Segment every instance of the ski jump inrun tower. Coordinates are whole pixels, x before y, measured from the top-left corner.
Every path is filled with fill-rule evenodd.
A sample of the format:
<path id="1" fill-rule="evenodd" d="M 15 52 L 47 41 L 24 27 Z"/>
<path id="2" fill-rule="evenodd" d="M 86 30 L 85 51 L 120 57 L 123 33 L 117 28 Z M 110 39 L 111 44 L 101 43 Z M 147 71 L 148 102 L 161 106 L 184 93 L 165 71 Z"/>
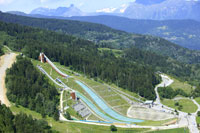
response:
<path id="1" fill-rule="evenodd" d="M 47 62 L 56 72 L 62 76 L 62 77 L 67 78 L 70 76 L 60 71 L 51 61 L 44 53 L 40 53 L 39 57 L 39 61 L 40 59 L 41 63 L 43 63 Z"/>

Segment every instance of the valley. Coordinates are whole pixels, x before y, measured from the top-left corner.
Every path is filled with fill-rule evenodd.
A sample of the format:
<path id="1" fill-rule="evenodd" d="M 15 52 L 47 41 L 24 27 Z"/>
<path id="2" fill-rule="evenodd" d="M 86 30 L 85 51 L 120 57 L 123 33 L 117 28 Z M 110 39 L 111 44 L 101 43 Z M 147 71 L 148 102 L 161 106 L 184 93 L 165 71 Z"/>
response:
<path id="1" fill-rule="evenodd" d="M 165 11 L 153 10 L 151 6 L 160 7 L 158 6 L 172 3 L 172 0 L 150 1 L 137 0 L 126 5 L 123 5 L 123 9 L 111 9 L 118 15 L 112 16 L 107 16 L 98 9 L 99 16 L 87 16 L 73 4 L 69 7 L 58 7 L 53 9 L 41 8 L 34 10 L 29 14 L 21 12 L 0 12 L 0 132 L 29 133 L 45 132 L 52 133 L 66 133 L 70 132 L 74 133 L 109 132 L 123 132 L 176 133 L 198 133 L 200 128 L 200 51 L 190 49 L 198 49 L 199 22 L 192 20 L 137 20 L 119 17 L 122 14 L 131 17 L 129 12 L 136 13 L 130 6 L 137 6 L 156 13 L 158 11 L 157 17 L 161 16 L 169 18 L 174 16 L 167 17 L 170 13 L 165 14 Z M 180 7 L 189 7 L 197 9 L 197 1 L 180 2 L 179 0 L 174 3 L 181 3 Z M 174 12 L 175 16 L 180 19 L 180 15 Z M 108 8 L 101 11 L 112 11 Z M 194 12 L 191 8 L 187 13 Z M 195 13 L 193 17 L 199 16 Z M 172 5 L 172 8 L 177 6 Z"/>

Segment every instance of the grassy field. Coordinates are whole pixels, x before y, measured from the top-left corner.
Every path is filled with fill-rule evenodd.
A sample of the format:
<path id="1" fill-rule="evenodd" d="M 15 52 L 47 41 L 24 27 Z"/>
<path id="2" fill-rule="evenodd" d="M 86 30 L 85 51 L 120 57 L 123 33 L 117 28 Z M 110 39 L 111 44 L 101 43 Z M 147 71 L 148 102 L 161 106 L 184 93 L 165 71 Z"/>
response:
<path id="1" fill-rule="evenodd" d="M 200 124 L 200 117 L 196 117 L 196 120 L 197 124 Z"/>
<path id="2" fill-rule="evenodd" d="M 175 103 L 178 102 L 180 106 L 181 104 L 183 108 L 183 109 L 179 111 L 187 112 L 188 113 L 192 113 L 196 112 L 197 108 L 197 106 L 192 102 L 193 101 L 189 99 L 185 99 L 175 100 L 177 101 L 168 99 L 163 99 L 162 102 L 164 105 L 168 106 L 177 110 L 178 110 L 178 106 L 175 106 Z"/>
<path id="3" fill-rule="evenodd" d="M 50 117 L 46 117 L 45 119 L 49 124 L 49 125 L 53 127 L 51 128 L 62 133 L 67 133 L 65 132 L 74 133 L 81 133 L 79 132 L 87 133 L 96 132 L 94 133 L 110 132 L 110 127 L 108 126 L 99 126 L 95 125 L 83 124 L 71 122 L 64 122 L 52 120 L 54 119 Z M 38 113 L 34 111 L 32 111 L 28 109 L 21 106 L 17 107 L 13 105 L 13 106 L 10 107 L 11 111 L 15 114 L 22 112 L 26 113 L 27 115 L 31 115 L 36 119 L 42 119 L 41 115 Z M 118 128 L 118 132 L 122 133 L 131 132 L 141 132 L 148 131 L 151 129 L 130 129 Z"/>
<path id="4" fill-rule="evenodd" d="M 189 129 L 187 128 L 179 128 L 175 129 L 164 130 L 156 131 L 151 131 L 148 133 L 189 133 Z"/>
<path id="5" fill-rule="evenodd" d="M 114 53 L 115 57 L 119 57 L 124 53 L 122 52 L 124 51 L 115 49 L 105 48 L 98 48 L 99 51 L 112 51 Z"/>
<path id="6" fill-rule="evenodd" d="M 110 86 L 124 92 L 129 95 L 141 100 L 141 101 L 145 101 L 146 99 L 142 97 L 141 97 L 137 94 L 133 92 L 131 92 L 125 89 L 119 87 L 114 84 L 110 84 L 112 85 L 108 85 Z M 135 100 L 135 99 L 128 97 L 132 100 L 137 102 L 139 102 Z"/>
<path id="7" fill-rule="evenodd" d="M 87 120 L 94 120 L 101 121 L 103 120 L 93 114 L 91 114 L 88 118 Z"/>
<path id="8" fill-rule="evenodd" d="M 172 121 L 177 120 L 177 118 L 173 118 L 171 119 L 159 121 L 150 121 L 152 120 L 145 121 L 141 123 L 137 124 L 139 125 L 148 126 L 148 125 L 155 126 L 162 126 L 166 123 L 168 123 Z"/>
<path id="9" fill-rule="evenodd" d="M 182 82 L 178 80 L 171 77 L 169 78 L 171 78 L 175 81 L 169 86 L 172 87 L 174 90 L 181 89 L 188 94 L 190 94 L 193 89 L 193 87 L 189 84 L 186 82 Z"/>
<path id="10" fill-rule="evenodd" d="M 200 104 L 200 97 L 198 97 L 196 98 L 195 99 L 198 104 Z"/>

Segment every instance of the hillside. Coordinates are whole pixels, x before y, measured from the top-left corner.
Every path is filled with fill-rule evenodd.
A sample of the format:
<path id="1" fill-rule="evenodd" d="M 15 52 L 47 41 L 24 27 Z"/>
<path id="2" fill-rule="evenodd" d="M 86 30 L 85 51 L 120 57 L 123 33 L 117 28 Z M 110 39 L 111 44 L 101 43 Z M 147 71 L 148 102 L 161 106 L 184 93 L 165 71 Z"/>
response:
<path id="1" fill-rule="evenodd" d="M 157 20 L 139 20 L 126 18 L 122 17 L 112 16 L 86 16 L 82 17 L 78 17 L 62 18 L 64 19 L 77 20 L 86 22 L 90 22 L 94 23 L 103 24 L 112 28 L 132 33 L 145 34 L 147 34 L 161 37 L 167 40 L 177 44 L 184 47 L 191 49 L 195 49 L 199 50 L 200 48 L 200 22 L 192 20 L 165 20 L 161 21 Z"/>
<path id="2" fill-rule="evenodd" d="M 1 126 L 0 131 L 1 132 L 17 133 L 24 132 L 28 133 L 33 132 L 39 132 L 43 133 L 45 132 L 52 133 L 57 131 L 53 131 L 46 121 L 41 119 L 39 120 L 33 119 L 30 115 L 28 116 L 25 114 L 21 112 L 21 113 L 16 115 L 12 114 L 11 110 L 7 107 L 5 105 L 1 105 L 0 103 L 0 128 Z"/>
<path id="3" fill-rule="evenodd" d="M 130 91 L 139 93 L 140 95 L 149 99 L 154 99 L 155 97 L 154 87 L 159 81 L 159 79 L 152 68 L 142 63 L 142 61 L 138 62 L 130 61 L 125 58 L 119 57 L 115 57 L 113 53 L 109 52 L 99 51 L 94 43 L 81 39 L 67 35 L 49 31 L 28 27 L 0 22 L 0 29 L 1 39 L 5 41 L 9 47 L 16 51 L 23 52 L 27 56 L 31 58 L 38 59 L 39 52 L 43 52 L 54 61 L 60 62 L 62 66 L 63 65 L 68 66 L 77 71 L 83 72 L 90 77 L 97 78 L 109 83 L 117 83 L 121 87 Z M 26 101 L 25 99 L 21 99 L 19 102 L 25 106 L 28 105 L 22 101 Z M 13 101 L 16 98 L 10 95 L 10 97 Z M 19 65 L 19 67 L 25 70 L 26 69 Z M 29 66 L 26 71 L 30 70 Z M 142 51 L 139 53 L 143 55 Z M 17 77 L 16 80 L 20 80 Z M 30 75 L 25 75 L 26 77 Z M 15 90 L 17 88 L 12 88 Z M 138 51 L 137 49 L 134 51 Z M 25 73 L 21 72 L 17 69 L 21 73 Z"/>
<path id="4" fill-rule="evenodd" d="M 26 17 L 14 15 L 10 14 L 0 13 L 0 20 L 6 22 L 16 23 L 29 26 L 37 27 L 54 31 L 61 33 L 71 34 L 81 38 L 90 40 L 94 42 L 100 47 L 104 47 L 121 49 L 128 48 L 133 46 L 142 50 L 144 50 L 156 53 L 160 55 L 166 56 L 170 56 L 172 58 L 182 62 L 189 63 L 199 63 L 200 61 L 200 52 L 198 51 L 192 51 L 182 47 L 174 44 L 164 39 L 158 37 L 148 36 L 149 35 L 130 34 L 125 32 L 112 29 L 103 25 L 96 24 L 69 20 L 44 19 Z"/>

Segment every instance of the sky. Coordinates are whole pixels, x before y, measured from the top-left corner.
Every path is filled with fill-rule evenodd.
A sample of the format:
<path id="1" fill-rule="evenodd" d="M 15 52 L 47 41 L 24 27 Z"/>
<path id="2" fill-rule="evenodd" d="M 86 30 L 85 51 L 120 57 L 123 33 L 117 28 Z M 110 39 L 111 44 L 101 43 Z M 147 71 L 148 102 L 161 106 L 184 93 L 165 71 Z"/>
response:
<path id="1" fill-rule="evenodd" d="M 133 2 L 136 0 L 0 0 L 0 10 L 4 12 L 7 11 L 21 11 L 27 13 L 31 12 L 34 9 L 39 7 L 56 8 L 61 6 L 64 7 L 68 7 L 72 4 L 73 4 L 84 12 L 94 12 L 97 10 L 107 8 L 116 8 L 120 7 L 125 4 L 127 4 L 131 2 Z"/>

